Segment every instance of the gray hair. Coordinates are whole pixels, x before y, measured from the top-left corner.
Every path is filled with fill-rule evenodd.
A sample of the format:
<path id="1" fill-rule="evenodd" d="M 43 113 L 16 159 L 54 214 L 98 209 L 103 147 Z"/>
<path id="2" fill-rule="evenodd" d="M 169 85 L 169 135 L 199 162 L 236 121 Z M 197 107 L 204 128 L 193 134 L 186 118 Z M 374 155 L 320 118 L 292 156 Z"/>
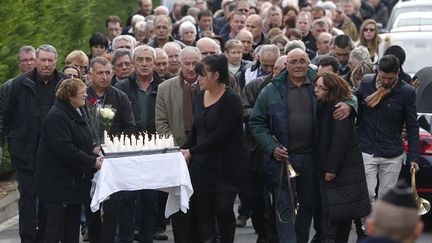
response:
<path id="1" fill-rule="evenodd" d="M 355 59 L 359 61 L 359 62 L 363 62 L 370 63 L 371 61 L 370 54 L 367 48 L 363 46 L 359 46 L 355 48 L 351 51 L 349 58 L 351 61 L 351 59 Z"/>
<path id="2" fill-rule="evenodd" d="M 195 18 L 189 15 L 186 16 L 182 17 L 183 18 L 179 21 L 180 23 L 181 24 L 188 21 L 192 22 L 195 26 L 196 22 L 196 20 L 194 19 Z"/>
<path id="3" fill-rule="evenodd" d="M 172 26 L 172 22 L 170 17 L 166 15 L 157 15 L 154 20 L 153 23 L 154 26 L 156 27 L 158 21 L 159 21 L 164 18 L 166 20 L 167 20 L 169 26 Z"/>
<path id="4" fill-rule="evenodd" d="M 182 36 L 187 29 L 192 29 L 196 35 L 196 29 L 195 25 L 191 22 L 190 21 L 186 21 L 180 25 L 179 32 L 181 36 Z"/>
<path id="5" fill-rule="evenodd" d="M 104 66 L 109 64 L 110 68 L 112 68 L 110 61 L 106 58 L 104 57 L 98 56 L 100 57 L 96 57 L 92 59 L 91 59 L 89 67 L 89 71 L 92 72 L 95 64 L 100 64 Z"/>
<path id="6" fill-rule="evenodd" d="M 133 50 L 134 49 L 136 45 L 136 40 L 133 36 L 127 35 L 120 35 L 116 37 L 115 37 L 112 42 L 112 49 L 117 49 L 117 43 L 122 40 L 128 41 L 131 46 Z"/>
<path id="7" fill-rule="evenodd" d="M 155 48 L 155 52 L 157 56 L 157 52 L 158 54 L 159 52 L 163 54 L 167 59 L 168 57 L 168 53 L 167 55 L 166 51 L 161 48 Z"/>
<path id="8" fill-rule="evenodd" d="M 146 45 L 141 45 L 137 47 L 133 50 L 132 55 L 133 60 L 135 60 L 137 53 L 145 51 L 148 51 L 152 53 L 152 56 L 155 61 L 156 57 L 156 53 L 154 48 L 150 46 Z"/>
<path id="9" fill-rule="evenodd" d="M 132 61 L 132 54 L 130 50 L 129 49 L 121 48 L 119 49 L 118 49 L 113 52 L 112 59 L 111 61 L 112 65 L 115 65 L 116 61 L 121 57 L 125 56 L 125 55 L 129 56 L 129 57 Z"/>
<path id="10" fill-rule="evenodd" d="M 286 44 L 284 53 L 287 55 L 291 50 L 298 48 L 303 49 L 301 50 L 306 51 L 306 47 L 304 43 L 300 40 L 291 40 Z"/>
<path id="11" fill-rule="evenodd" d="M 45 44 L 40 46 L 36 49 L 35 54 L 36 52 L 36 58 L 38 58 L 40 51 L 43 51 L 55 54 L 55 56 L 56 60 L 58 56 L 57 51 L 54 46 L 47 44 Z"/>
<path id="12" fill-rule="evenodd" d="M 272 55 L 277 57 L 278 59 L 280 55 L 280 51 L 279 49 L 276 45 L 272 44 L 266 44 L 261 47 L 259 53 L 257 53 L 261 56 L 266 55 Z"/>
<path id="13" fill-rule="evenodd" d="M 168 8 L 169 7 L 163 6 L 165 5 L 161 5 L 159 6 L 154 9 L 154 11 L 156 15 L 158 11 L 162 11 L 161 10 L 166 12 L 168 16 L 170 12 Z"/>
<path id="14" fill-rule="evenodd" d="M 135 14 L 132 18 L 131 21 L 131 25 L 134 26 L 134 24 L 135 24 L 140 21 L 145 21 L 145 17 L 144 16 L 139 14 Z"/>
<path id="15" fill-rule="evenodd" d="M 201 57 L 201 54 L 198 48 L 197 47 L 189 46 L 188 46 L 186 47 L 185 48 L 181 50 L 180 55 L 180 59 L 181 63 L 183 61 L 183 57 L 188 53 L 193 52 L 191 53 L 196 53 L 198 56 L 200 61 Z"/>
<path id="16" fill-rule="evenodd" d="M 329 26 L 328 22 L 322 19 L 315 19 L 317 20 L 313 21 L 312 26 L 312 28 L 320 27 L 324 27 L 326 26 L 329 30 Z"/>
<path id="17" fill-rule="evenodd" d="M 172 41 L 168 42 L 161 48 L 166 51 L 166 48 L 173 47 L 175 47 L 179 49 L 180 50 L 182 49 L 180 45 L 176 42 Z"/>
<path id="18" fill-rule="evenodd" d="M 36 51 L 34 47 L 29 45 L 28 45 L 21 47 L 19 50 L 17 57 L 18 61 L 20 59 L 19 55 L 22 53 L 26 53 L 31 52 L 35 53 Z"/>
<path id="19" fill-rule="evenodd" d="M 138 21 L 134 26 L 134 31 L 139 31 L 143 32 L 146 31 L 146 22 L 144 21 Z"/>

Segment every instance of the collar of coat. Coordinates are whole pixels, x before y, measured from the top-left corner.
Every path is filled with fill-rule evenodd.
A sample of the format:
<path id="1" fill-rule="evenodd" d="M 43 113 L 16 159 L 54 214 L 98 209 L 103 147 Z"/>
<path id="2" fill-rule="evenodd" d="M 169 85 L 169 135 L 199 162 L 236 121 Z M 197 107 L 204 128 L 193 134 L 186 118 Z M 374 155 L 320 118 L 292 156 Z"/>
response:
<path id="1" fill-rule="evenodd" d="M 82 115 L 80 115 L 76 109 L 68 102 L 57 99 L 54 105 L 63 111 L 67 116 L 71 118 L 74 122 L 85 123 L 87 118 L 86 115 L 86 113 L 83 107 L 81 107 L 79 108 L 81 112 Z"/>

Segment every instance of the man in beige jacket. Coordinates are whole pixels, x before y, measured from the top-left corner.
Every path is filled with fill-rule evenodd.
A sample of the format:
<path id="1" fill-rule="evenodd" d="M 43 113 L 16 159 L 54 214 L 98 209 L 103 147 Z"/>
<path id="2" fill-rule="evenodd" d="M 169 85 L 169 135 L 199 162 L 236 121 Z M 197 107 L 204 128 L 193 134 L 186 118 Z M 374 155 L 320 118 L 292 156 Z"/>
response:
<path id="1" fill-rule="evenodd" d="M 159 87 L 156 102 L 156 113 L 155 115 L 156 129 L 159 134 L 171 134 L 174 136 L 175 144 L 179 146 L 183 145 L 186 141 L 188 133 L 192 127 L 192 109 L 194 99 L 199 90 L 199 86 L 197 80 L 198 76 L 195 71 L 195 67 L 201 57 L 199 50 L 195 47 L 187 47 L 181 51 L 180 56 L 181 67 L 179 75 L 164 82 Z"/>

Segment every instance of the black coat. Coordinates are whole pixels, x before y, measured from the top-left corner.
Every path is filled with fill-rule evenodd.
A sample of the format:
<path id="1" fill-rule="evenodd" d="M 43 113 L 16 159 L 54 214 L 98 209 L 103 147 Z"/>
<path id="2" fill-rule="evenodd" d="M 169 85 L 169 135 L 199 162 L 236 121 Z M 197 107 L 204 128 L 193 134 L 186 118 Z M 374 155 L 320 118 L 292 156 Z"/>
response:
<path id="1" fill-rule="evenodd" d="M 320 126 L 319 145 L 317 151 L 317 160 L 319 169 L 321 194 L 322 198 L 323 212 L 333 220 L 347 220 L 362 217 L 368 215 L 371 209 L 368 193 L 361 151 L 357 136 L 352 119 L 349 117 L 343 120 L 337 120 L 333 118 L 334 105 L 324 104 L 318 108 Z M 335 179 L 329 182 L 324 182 L 324 172 L 336 173 Z"/>
<path id="2" fill-rule="evenodd" d="M 134 116 L 132 110 L 131 104 L 126 94 L 118 88 L 111 86 L 108 87 L 103 97 L 97 97 L 94 89 L 91 85 L 87 89 L 87 99 L 89 102 L 89 113 L 95 113 L 94 104 L 91 103 L 100 98 L 100 106 L 112 108 L 116 110 L 110 129 L 109 134 L 118 135 L 122 133 L 129 134 L 136 132 L 136 126 Z M 90 124 L 94 127 L 99 127 L 95 124 Z M 92 121 L 96 122 L 95 120 L 90 119 L 91 123 Z M 103 136 L 103 132 L 101 135 Z"/>
<path id="3" fill-rule="evenodd" d="M 415 104 L 416 98 L 416 92 L 409 84 L 399 79 L 396 85 L 387 96 L 384 97 L 378 105 L 372 108 L 367 106 L 366 98 L 376 91 L 376 84 L 377 74 L 366 74 L 362 79 L 360 86 L 356 89 L 355 93 L 357 97 L 359 106 L 359 114 L 356 121 L 359 122 L 359 138 L 362 149 L 362 151 L 369 154 L 373 154 L 377 157 L 390 158 L 401 155 L 404 151 L 402 140 L 402 132 L 404 125 L 406 128 L 408 146 L 407 161 L 418 161 L 420 148 L 419 135 L 419 128 L 417 120 L 417 113 Z"/>
<path id="4" fill-rule="evenodd" d="M 232 191 L 239 192 L 244 186 L 244 181 L 247 170 L 247 154 L 243 139 L 242 106 L 241 99 L 234 90 L 228 87 L 226 91 L 217 102 L 208 107 L 204 107 L 204 90 L 197 95 L 194 106 L 193 128 L 184 148 L 189 148 L 192 158 L 189 165 L 189 169 L 194 190 L 199 192 Z"/>
<path id="5" fill-rule="evenodd" d="M 153 80 L 150 85 L 151 92 L 148 97 L 147 116 L 148 121 L 147 123 L 147 127 L 140 127 L 137 121 L 139 121 L 141 112 L 138 92 L 139 88 L 137 82 L 135 72 L 127 79 L 120 81 L 115 86 L 125 93 L 128 97 L 131 104 L 133 113 L 135 118 L 136 124 L 139 130 L 148 132 L 153 133 L 156 131 L 155 122 L 155 109 L 158 86 L 162 81 L 155 71 L 153 75 Z"/>
<path id="6" fill-rule="evenodd" d="M 36 168 L 35 175 L 37 195 L 44 200 L 52 202 L 71 204 L 81 204 L 88 203 L 90 199 L 90 193 L 91 181 L 97 156 L 93 154 L 93 139 L 85 110 L 81 108 L 82 116 L 67 102 L 57 100 L 49 112 L 45 121 L 42 127 L 41 139 L 36 160 Z"/>
<path id="7" fill-rule="evenodd" d="M 34 170 L 34 160 L 36 155 L 38 142 L 39 142 L 40 130 L 42 118 L 40 118 L 39 107 L 39 101 L 35 85 L 35 80 L 37 80 L 37 69 L 31 71 L 23 74 L 15 78 L 10 85 L 9 90 L 9 97 L 3 108 L 4 120 L 5 125 L 8 129 L 8 136 L 9 150 L 13 166 L 17 168 L 30 170 Z M 51 81 L 56 85 L 62 80 L 68 78 L 65 74 L 55 71 Z"/>

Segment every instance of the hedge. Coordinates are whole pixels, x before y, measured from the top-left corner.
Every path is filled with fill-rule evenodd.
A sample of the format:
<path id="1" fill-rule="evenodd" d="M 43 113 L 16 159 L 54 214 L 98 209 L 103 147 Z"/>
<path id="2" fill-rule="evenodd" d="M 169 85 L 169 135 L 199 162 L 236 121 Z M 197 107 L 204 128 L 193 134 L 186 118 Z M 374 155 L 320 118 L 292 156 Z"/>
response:
<path id="1" fill-rule="evenodd" d="M 118 15 L 124 24 L 128 16 L 136 11 L 138 8 L 137 0 L 64 0 L 60 1 L 56 0 L 2 0 L 0 11 L 0 16 L 2 16 L 2 29 L 0 33 L 0 83 L 19 74 L 16 55 L 20 47 L 24 45 L 31 45 L 35 47 L 47 43 L 56 46 L 59 56 L 57 65 L 60 69 L 63 65 L 65 56 L 72 50 L 79 49 L 89 52 L 88 40 L 93 32 L 105 32 L 105 18 L 110 15 Z M 0 177 L 12 169 L 11 168 L 7 153 L 0 168 Z M 156 7 L 160 1 L 153 1 Z"/>

